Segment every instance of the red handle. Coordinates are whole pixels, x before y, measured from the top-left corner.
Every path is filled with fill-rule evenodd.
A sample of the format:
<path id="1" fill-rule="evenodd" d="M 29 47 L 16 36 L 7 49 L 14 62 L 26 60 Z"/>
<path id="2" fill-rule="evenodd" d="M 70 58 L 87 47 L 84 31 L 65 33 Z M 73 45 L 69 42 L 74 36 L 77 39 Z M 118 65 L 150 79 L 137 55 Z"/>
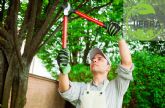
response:
<path id="1" fill-rule="evenodd" d="M 62 37 L 62 48 L 66 48 L 67 46 L 67 29 L 68 17 L 66 16 L 64 16 L 63 20 L 64 18 L 63 22 L 63 26 Z"/>
<path id="2" fill-rule="evenodd" d="M 75 13 L 81 17 L 82 17 L 92 22 L 93 22 L 102 27 L 105 27 L 104 23 L 99 21 L 100 20 L 97 20 L 81 12 L 77 10 L 75 10 L 74 13 Z"/>

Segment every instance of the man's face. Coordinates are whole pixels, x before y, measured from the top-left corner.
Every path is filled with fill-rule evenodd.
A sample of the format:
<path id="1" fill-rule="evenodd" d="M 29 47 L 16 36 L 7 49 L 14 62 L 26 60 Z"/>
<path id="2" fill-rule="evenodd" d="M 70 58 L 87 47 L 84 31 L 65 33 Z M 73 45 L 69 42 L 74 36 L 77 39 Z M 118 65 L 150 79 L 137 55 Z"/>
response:
<path id="1" fill-rule="evenodd" d="M 90 68 L 90 69 L 92 72 L 103 73 L 108 73 L 109 69 L 110 71 L 110 66 L 107 61 L 102 55 L 98 54 L 97 53 L 91 61 Z"/>

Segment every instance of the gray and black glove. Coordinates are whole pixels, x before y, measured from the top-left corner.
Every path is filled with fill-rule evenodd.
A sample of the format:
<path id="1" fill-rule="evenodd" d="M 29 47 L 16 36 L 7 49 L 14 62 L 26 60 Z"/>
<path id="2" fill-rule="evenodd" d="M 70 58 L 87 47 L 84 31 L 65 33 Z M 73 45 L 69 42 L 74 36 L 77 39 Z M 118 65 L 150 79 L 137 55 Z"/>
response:
<path id="1" fill-rule="evenodd" d="M 109 20 L 111 21 L 107 23 L 107 22 L 103 24 L 105 24 L 105 28 L 106 28 L 108 33 L 110 34 L 108 35 L 114 36 L 119 32 L 121 28 L 118 23 L 114 22 L 115 21 Z"/>
<path id="2" fill-rule="evenodd" d="M 58 55 L 57 58 L 57 62 L 59 66 L 60 70 L 63 74 L 68 74 L 70 72 L 71 68 L 70 64 L 69 63 L 69 53 L 68 49 L 63 49 L 61 50 L 60 50 Z"/>

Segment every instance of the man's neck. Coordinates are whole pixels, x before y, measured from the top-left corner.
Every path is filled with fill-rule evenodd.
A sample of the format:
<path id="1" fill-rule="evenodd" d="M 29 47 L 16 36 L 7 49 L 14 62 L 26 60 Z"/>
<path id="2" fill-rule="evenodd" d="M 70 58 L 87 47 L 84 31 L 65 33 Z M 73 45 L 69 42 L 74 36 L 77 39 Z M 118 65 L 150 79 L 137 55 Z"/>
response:
<path id="1" fill-rule="evenodd" d="M 107 80 L 107 76 L 103 75 L 105 76 L 97 74 L 95 75 L 94 75 L 93 79 L 93 83 L 96 85 L 101 85 L 99 84 L 103 83 L 104 80 Z"/>

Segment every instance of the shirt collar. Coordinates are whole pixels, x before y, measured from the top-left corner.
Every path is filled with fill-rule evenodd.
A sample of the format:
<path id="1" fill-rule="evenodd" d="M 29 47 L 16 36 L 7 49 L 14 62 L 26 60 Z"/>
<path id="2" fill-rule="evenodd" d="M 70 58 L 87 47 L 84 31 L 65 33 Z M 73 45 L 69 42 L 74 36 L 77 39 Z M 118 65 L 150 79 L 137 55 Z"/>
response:
<path id="1" fill-rule="evenodd" d="M 106 79 L 105 79 L 98 85 L 97 86 L 93 80 L 92 80 L 91 84 L 94 86 L 99 87 L 99 86 L 103 86 L 104 85 L 106 81 L 108 81 L 107 77 Z"/>

